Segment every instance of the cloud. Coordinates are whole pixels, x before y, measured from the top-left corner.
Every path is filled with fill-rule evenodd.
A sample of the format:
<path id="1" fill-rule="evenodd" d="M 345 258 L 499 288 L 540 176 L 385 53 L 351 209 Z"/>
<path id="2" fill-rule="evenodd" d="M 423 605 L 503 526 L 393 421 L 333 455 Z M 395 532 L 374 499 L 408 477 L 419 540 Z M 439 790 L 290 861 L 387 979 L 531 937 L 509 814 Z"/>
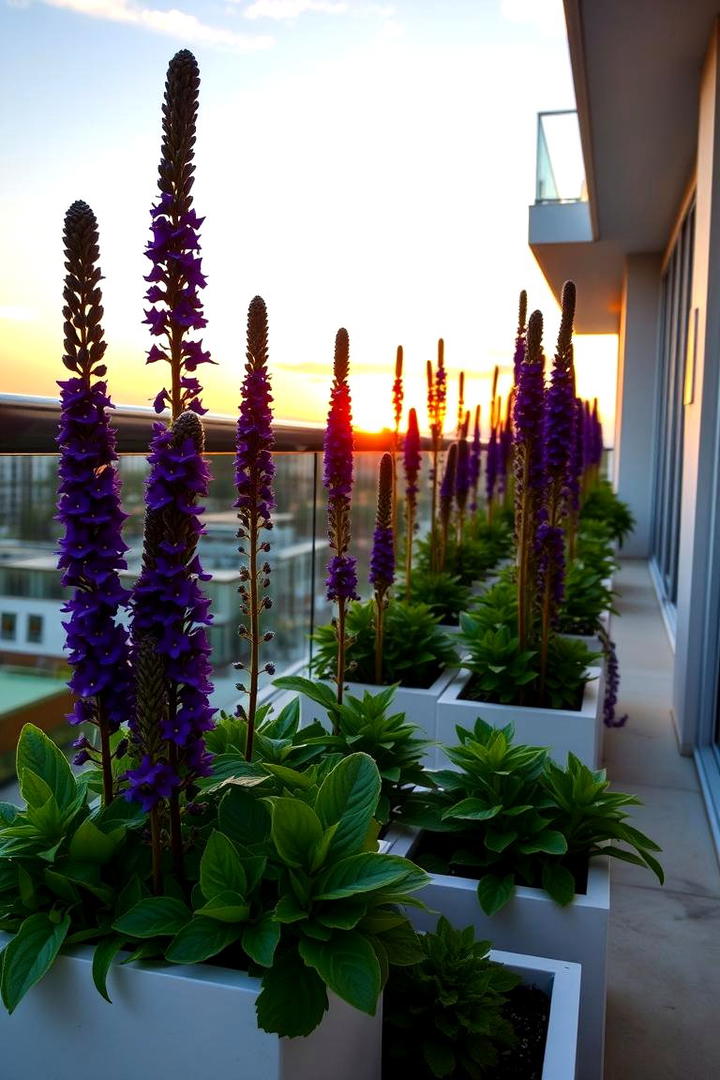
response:
<path id="1" fill-rule="evenodd" d="M 254 0 L 243 11 L 243 15 L 249 19 L 267 18 L 278 21 L 295 19 L 307 13 L 313 13 L 330 15 L 373 16 L 388 18 L 395 14 L 392 6 L 379 3 L 352 3 L 347 0 Z"/>
<path id="2" fill-rule="evenodd" d="M 265 35 L 248 35 L 203 23 L 194 15 L 176 9 L 164 10 L 141 6 L 129 0 L 43 0 L 46 5 L 109 21 L 137 26 L 190 43 L 221 46 L 240 52 L 260 50 L 272 46 L 274 39 Z"/>

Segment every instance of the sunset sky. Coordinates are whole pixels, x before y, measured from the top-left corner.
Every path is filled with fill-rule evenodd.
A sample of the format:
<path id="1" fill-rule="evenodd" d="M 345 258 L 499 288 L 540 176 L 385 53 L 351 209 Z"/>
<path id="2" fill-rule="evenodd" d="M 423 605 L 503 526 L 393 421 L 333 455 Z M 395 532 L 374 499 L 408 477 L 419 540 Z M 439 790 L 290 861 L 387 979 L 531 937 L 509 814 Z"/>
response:
<path id="1" fill-rule="evenodd" d="M 213 412 L 232 413 L 237 404 L 248 302 L 258 292 L 268 304 L 277 416 L 318 421 L 325 417 L 335 331 L 345 325 L 350 333 L 354 411 L 358 425 L 372 430 L 391 423 L 390 393 L 396 346 L 405 346 L 406 404 L 424 409 L 424 369 L 442 335 L 450 374 L 450 416 L 456 404 L 457 372 L 466 370 L 466 403 L 486 405 L 493 365 L 501 364 L 500 391 L 508 392 L 519 289 L 546 314 L 546 350 L 552 352 L 559 310 L 527 246 L 528 205 L 534 198 L 536 112 L 575 107 L 560 0 L 173 0 L 43 0 L 0 0 L 3 254 L 0 269 L 0 392 L 54 395 L 62 351 L 62 226 L 65 209 L 78 197 L 90 202 L 99 220 L 110 388 L 116 403 L 149 404 L 166 374 L 143 363 L 150 337 L 142 324 L 150 205 L 155 200 L 162 96 L 168 60 L 180 47 L 193 49 L 201 70 L 195 206 L 206 218 L 201 235 L 208 285 L 203 294 L 208 326 L 204 339 L 219 366 L 203 370 L 206 403 Z M 600 398 L 609 430 L 614 406 L 616 338 L 577 338 L 579 393 Z"/>

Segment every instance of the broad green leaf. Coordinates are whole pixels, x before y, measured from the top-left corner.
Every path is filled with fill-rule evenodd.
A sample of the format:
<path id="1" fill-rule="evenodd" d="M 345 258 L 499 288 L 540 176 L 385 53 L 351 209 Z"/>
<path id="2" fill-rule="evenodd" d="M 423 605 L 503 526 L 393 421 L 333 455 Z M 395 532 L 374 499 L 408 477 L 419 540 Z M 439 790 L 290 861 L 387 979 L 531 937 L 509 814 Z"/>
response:
<path id="1" fill-rule="evenodd" d="M 239 938 L 243 929 L 236 925 L 231 925 L 200 916 L 195 916 L 177 935 L 170 944 L 165 954 L 167 960 L 181 964 L 193 964 L 202 962 L 221 952 Z"/>
<path id="2" fill-rule="evenodd" d="M 209 901 L 217 894 L 230 891 L 244 896 L 247 890 L 247 880 L 240 857 L 231 840 L 222 833 L 216 830 L 209 837 L 200 862 L 200 885 L 203 893 Z"/>
<path id="3" fill-rule="evenodd" d="M 273 963 L 276 948 L 280 940 L 281 926 L 270 914 L 266 914 L 259 922 L 247 925 L 243 931 L 241 943 L 243 948 L 250 958 L 258 964 L 264 967 L 270 967 Z"/>
<path id="4" fill-rule="evenodd" d="M 162 896 L 144 898 L 113 922 L 113 930 L 131 937 L 146 938 L 177 934 L 190 920 L 192 914 L 184 903 L 174 897 Z"/>
<path id="5" fill-rule="evenodd" d="M 264 843 L 270 835 L 271 818 L 267 804 L 243 788 L 231 787 L 222 798 L 218 811 L 218 823 L 219 829 L 237 843 L 250 848 Z"/>
<path id="6" fill-rule="evenodd" d="M 308 918 L 308 911 L 301 905 L 296 896 L 291 893 L 287 893 L 280 898 L 273 914 L 276 920 L 281 923 L 292 923 Z"/>
<path id="7" fill-rule="evenodd" d="M 94 950 L 92 965 L 92 976 L 96 989 L 108 1003 L 112 1003 L 107 990 L 106 982 L 108 973 L 113 959 L 126 942 L 127 939 L 120 936 L 114 936 L 101 940 Z"/>
<path id="8" fill-rule="evenodd" d="M 262 988 L 256 1004 L 258 1026 L 265 1031 L 289 1037 L 307 1036 L 319 1025 L 328 1006 L 327 994 L 324 982 L 312 968 L 305 965 L 295 952 L 287 952 L 275 959 L 273 966 L 263 975 Z"/>
<path id="9" fill-rule="evenodd" d="M 26 724 L 23 728 L 18 742 L 16 758 L 17 766 L 17 776 L 22 777 L 24 769 L 29 769 L 43 780 L 49 787 L 56 799 L 61 812 L 66 813 L 75 802 L 77 797 L 77 786 L 69 764 L 63 753 L 46 734 L 32 724 Z"/>
<path id="10" fill-rule="evenodd" d="M 249 915 L 250 908 L 241 895 L 230 891 L 215 894 L 206 904 L 196 910 L 195 914 L 213 919 L 226 923 L 236 923 L 245 922 Z"/>
<path id="11" fill-rule="evenodd" d="M 547 861 L 543 864 L 542 875 L 542 886 L 555 901 L 564 906 L 573 900 L 575 893 L 575 884 L 573 876 L 570 871 L 558 862 Z"/>
<path id="12" fill-rule="evenodd" d="M 488 829 L 485 838 L 485 844 L 488 850 L 498 853 L 501 853 L 517 839 L 517 832 L 510 830 L 503 831 Z"/>
<path id="13" fill-rule="evenodd" d="M 43 977 L 52 965 L 63 943 L 70 925 L 70 916 L 66 915 L 58 922 L 53 922 L 46 913 L 36 913 L 27 918 L 3 952 L 2 974 L 0 978 L 0 994 L 8 1012 L 12 1013 L 27 991 Z"/>
<path id="14" fill-rule="evenodd" d="M 47 868 L 43 871 L 43 879 L 50 890 L 57 896 L 69 903 L 78 903 L 80 896 L 76 887 L 65 875 L 60 872 Z"/>
<path id="15" fill-rule="evenodd" d="M 540 852 L 557 855 L 561 855 L 567 853 L 567 842 L 563 834 L 555 830 L 546 829 L 537 834 L 530 840 L 519 845 L 519 850 L 524 853 L 528 854 Z"/>
<path id="16" fill-rule="evenodd" d="M 274 680 L 273 685 L 281 689 L 294 691 L 307 697 L 329 711 L 337 709 L 337 698 L 335 692 L 326 684 L 298 676 L 285 676 Z"/>
<path id="17" fill-rule="evenodd" d="M 272 800 L 272 838 L 278 854 L 287 866 L 298 868 L 311 865 L 315 848 L 322 840 L 323 828 L 317 814 L 309 806 L 294 798 L 277 798 Z"/>
<path id="18" fill-rule="evenodd" d="M 454 818 L 460 818 L 470 820 L 488 820 L 494 818 L 504 808 L 500 805 L 488 806 L 486 802 L 476 798 L 468 798 L 463 800 L 447 810 L 442 815 L 443 819 Z"/>
<path id="19" fill-rule="evenodd" d="M 410 966 L 422 961 L 424 954 L 417 933 L 406 921 L 401 924 L 382 933 L 380 940 L 388 955 L 389 962 L 393 965 L 400 966 Z"/>
<path id="20" fill-rule="evenodd" d="M 369 852 L 351 856 L 338 862 L 327 870 L 318 878 L 313 897 L 315 901 L 340 899 L 386 887 L 404 880 L 408 872 L 416 869 L 404 859 L 396 856 Z"/>
<path id="21" fill-rule="evenodd" d="M 6 802 L 0 802 L 0 829 L 5 825 L 11 825 L 15 820 L 19 811 L 16 805 Z"/>
<path id="22" fill-rule="evenodd" d="M 55 797 L 51 794 L 43 805 L 28 805 L 26 812 L 27 819 L 32 824 L 43 839 L 48 840 L 54 840 L 62 835 L 64 827 L 63 817 Z"/>
<path id="23" fill-rule="evenodd" d="M 367 910 L 367 902 L 347 900 L 341 903 L 337 901 L 330 903 L 326 907 L 320 906 L 319 910 L 313 910 L 314 918 L 325 926 L 332 929 L 353 929 L 365 915 Z"/>
<path id="24" fill-rule="evenodd" d="M 303 960 L 316 970 L 326 984 L 340 997 L 361 1011 L 374 1016 L 381 987 L 381 970 L 375 951 L 369 941 L 358 931 L 335 932 L 329 942 L 301 940 L 298 947 Z"/>
<path id="25" fill-rule="evenodd" d="M 433 1076 L 439 1079 L 453 1075 L 456 1065 L 456 1058 L 451 1046 L 448 1042 L 440 1042 L 436 1039 L 432 1040 L 422 1040 L 422 1049 L 425 1060 Z"/>
<path id="26" fill-rule="evenodd" d="M 107 833 L 100 830 L 90 818 L 86 818 L 80 825 L 73 836 L 70 845 L 70 854 L 73 858 L 101 864 L 106 863 L 110 859 L 124 835 L 124 829 L 119 828 Z"/>
<path id="27" fill-rule="evenodd" d="M 513 894 L 515 889 L 514 875 L 510 874 L 503 877 L 492 874 L 485 874 L 478 883 L 478 897 L 481 906 L 486 915 L 492 915 L 501 909 L 509 900 Z"/>
<path id="28" fill-rule="evenodd" d="M 18 881 L 17 865 L 9 860 L 0 859 L 0 894 L 10 891 L 14 891 L 17 887 Z"/>
<path id="29" fill-rule="evenodd" d="M 329 857 L 339 859 L 356 852 L 361 848 L 376 810 L 381 787 L 380 775 L 374 762 L 368 755 L 359 753 L 351 755 L 340 762 L 324 780 L 317 797 L 315 807 L 324 829 L 338 823 L 338 828 L 332 840 L 329 851 Z"/>
<path id="30" fill-rule="evenodd" d="M 19 793 L 29 808 L 39 808 L 44 806 L 54 795 L 47 782 L 31 769 L 25 767 L 20 775 Z"/>

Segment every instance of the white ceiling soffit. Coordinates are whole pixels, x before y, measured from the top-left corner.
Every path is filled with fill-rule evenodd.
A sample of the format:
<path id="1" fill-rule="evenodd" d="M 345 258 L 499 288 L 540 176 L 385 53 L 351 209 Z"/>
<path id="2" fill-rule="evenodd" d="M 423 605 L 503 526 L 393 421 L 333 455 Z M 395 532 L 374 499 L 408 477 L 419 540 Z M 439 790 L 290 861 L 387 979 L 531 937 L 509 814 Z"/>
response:
<path id="1" fill-rule="evenodd" d="M 718 12 L 718 0 L 564 0 L 569 44 L 585 160 L 594 236 L 626 253 L 658 252 L 664 249 L 695 164 L 699 78 L 714 19 Z"/>

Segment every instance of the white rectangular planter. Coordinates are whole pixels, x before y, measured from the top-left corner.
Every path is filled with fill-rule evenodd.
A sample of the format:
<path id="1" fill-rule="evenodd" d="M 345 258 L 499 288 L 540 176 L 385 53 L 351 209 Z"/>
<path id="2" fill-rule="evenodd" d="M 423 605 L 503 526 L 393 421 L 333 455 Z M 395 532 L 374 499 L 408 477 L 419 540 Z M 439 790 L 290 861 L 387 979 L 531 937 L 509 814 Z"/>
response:
<path id="1" fill-rule="evenodd" d="M 606 958 L 610 900 L 608 858 L 596 857 L 590 864 L 586 894 L 577 894 L 570 904 L 563 907 L 554 902 L 544 890 L 519 886 L 513 899 L 499 912 L 492 916 L 485 915 L 477 899 L 477 880 L 447 875 L 432 874 L 430 883 L 418 894 L 431 912 L 410 908 L 406 912 L 415 927 L 422 930 L 434 929 L 439 914 L 444 914 L 455 927 L 474 926 L 479 937 L 490 940 L 499 948 L 582 964 L 578 1066 L 578 1080 L 602 1080 L 606 989 Z M 393 825 L 385 838 L 387 852 L 397 855 L 410 856 L 419 836 L 419 830 Z"/>
<path id="2" fill-rule="evenodd" d="M 436 739 L 436 711 L 439 698 L 458 673 L 457 668 L 448 668 L 443 670 L 431 687 L 421 688 L 399 686 L 395 692 L 390 709 L 391 713 L 404 712 L 407 719 L 419 728 L 422 737 L 432 740 Z M 304 695 L 300 695 L 301 725 L 304 726 L 323 713 L 323 709 Z M 366 691 L 374 695 L 384 688 L 376 685 L 346 681 L 347 694 L 361 698 Z M 438 749 L 433 746 L 428 751 L 423 761 L 425 767 L 431 769 L 440 767 L 440 758 Z"/>
<path id="3" fill-rule="evenodd" d="M 550 996 L 550 1009 L 541 1080 L 575 1080 L 581 979 L 581 969 L 578 964 L 493 949 L 490 953 L 490 959 L 503 964 L 520 976 L 524 985 L 533 985 Z"/>
<path id="4" fill-rule="evenodd" d="M 198 1080 L 202 1077 L 223 1080 L 378 1080 L 381 1074 L 382 1014 L 381 1004 L 375 1017 L 366 1016 L 330 994 L 330 1008 L 320 1026 L 308 1038 L 286 1039 L 258 1030 L 254 1004 L 260 990 L 259 981 L 242 973 L 207 965 L 183 966 L 113 965 L 108 981 L 111 1006 L 96 991 L 91 976 L 92 949 L 83 946 L 58 959 L 52 971 L 32 989 L 10 1017 L 0 1005 L 0 1075 L 9 1080 Z M 0 933 L 0 946 L 10 938 Z"/>
<path id="5" fill-rule="evenodd" d="M 584 763 L 594 769 L 599 767 L 602 754 L 603 730 L 602 724 L 601 669 L 590 668 L 590 681 L 586 684 L 581 710 L 566 710 L 504 705 L 462 699 L 460 695 L 472 677 L 470 671 L 461 668 L 437 702 L 437 724 L 435 737 L 441 745 L 453 746 L 458 744 L 456 724 L 471 730 L 478 715 L 495 729 L 513 723 L 516 743 L 547 747 L 553 760 L 562 765 L 566 765 L 568 752 L 572 752 Z M 440 752 L 440 768 L 454 767 Z"/>

